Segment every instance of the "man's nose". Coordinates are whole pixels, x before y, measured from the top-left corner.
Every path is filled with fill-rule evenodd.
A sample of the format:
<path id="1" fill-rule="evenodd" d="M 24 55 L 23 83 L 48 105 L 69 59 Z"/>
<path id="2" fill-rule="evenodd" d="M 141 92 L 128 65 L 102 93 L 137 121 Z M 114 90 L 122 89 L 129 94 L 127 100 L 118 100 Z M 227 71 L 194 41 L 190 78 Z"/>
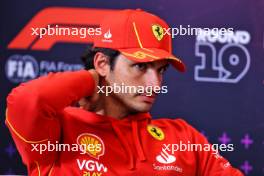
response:
<path id="1" fill-rule="evenodd" d="M 157 71 L 153 69 L 152 71 L 152 69 L 148 71 L 146 75 L 145 79 L 147 86 L 154 86 L 152 87 L 157 86 L 161 86 L 161 76 Z"/>

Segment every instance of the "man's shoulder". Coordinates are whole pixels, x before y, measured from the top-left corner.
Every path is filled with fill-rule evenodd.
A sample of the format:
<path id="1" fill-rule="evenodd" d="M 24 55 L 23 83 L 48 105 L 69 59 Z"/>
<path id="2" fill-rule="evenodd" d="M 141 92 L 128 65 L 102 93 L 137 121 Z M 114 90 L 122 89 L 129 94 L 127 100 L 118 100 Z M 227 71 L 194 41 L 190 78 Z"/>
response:
<path id="1" fill-rule="evenodd" d="M 162 117 L 160 118 L 156 118 L 152 119 L 152 122 L 164 124 L 172 123 L 175 124 L 173 123 L 180 124 L 184 124 L 184 125 L 188 124 L 183 118 L 179 117 L 173 118 L 166 117 Z"/>
<path id="2" fill-rule="evenodd" d="M 183 118 L 178 117 L 176 118 L 164 118 L 152 119 L 151 123 L 154 125 L 158 126 L 162 128 L 172 127 L 180 130 L 180 129 L 184 130 L 188 130 L 188 129 L 192 128 L 190 124 L 183 119 Z"/>
<path id="3" fill-rule="evenodd" d="M 188 139 L 197 141 L 206 141 L 204 136 L 195 128 L 183 119 L 181 118 L 158 118 L 160 119 L 156 119 L 152 120 L 151 124 L 156 126 L 164 130 L 165 131 L 169 131 L 174 133 L 174 135 L 184 136 L 188 136 L 189 137 Z"/>
<path id="4" fill-rule="evenodd" d="M 88 111 L 79 107 L 75 107 L 69 106 L 63 109 L 62 115 L 63 121 L 67 122 L 68 121 L 74 121 L 82 123 L 94 123 L 100 120 L 96 115 L 95 113 Z M 90 118 L 87 118 L 88 117 Z"/>

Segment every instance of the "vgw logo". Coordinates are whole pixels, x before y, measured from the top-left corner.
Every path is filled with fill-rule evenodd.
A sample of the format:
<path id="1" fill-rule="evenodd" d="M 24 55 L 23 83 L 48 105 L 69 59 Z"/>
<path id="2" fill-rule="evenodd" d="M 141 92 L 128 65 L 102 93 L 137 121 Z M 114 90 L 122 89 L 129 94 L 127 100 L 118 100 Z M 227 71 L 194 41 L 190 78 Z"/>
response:
<path id="1" fill-rule="evenodd" d="M 213 30 L 209 32 L 207 31 L 202 32 L 197 35 L 195 47 L 195 54 L 200 60 L 200 64 L 195 66 L 194 75 L 194 79 L 197 81 L 212 82 L 233 83 L 237 83 L 245 76 L 249 69 L 250 65 L 250 55 L 248 49 L 244 46 L 250 42 L 250 34 L 246 31 L 239 31 L 229 32 L 222 34 L 217 33 Z M 217 53 L 217 45 L 221 46 Z"/>

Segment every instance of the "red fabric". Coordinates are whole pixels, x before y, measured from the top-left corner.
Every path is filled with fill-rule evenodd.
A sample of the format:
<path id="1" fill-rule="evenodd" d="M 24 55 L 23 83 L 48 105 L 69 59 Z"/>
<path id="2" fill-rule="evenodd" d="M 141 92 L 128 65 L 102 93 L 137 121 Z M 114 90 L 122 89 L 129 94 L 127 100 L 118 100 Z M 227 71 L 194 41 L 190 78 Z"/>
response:
<path id="1" fill-rule="evenodd" d="M 64 175 L 62 176 L 83 175 L 91 176 L 100 175 L 160 175 L 213 176 L 242 176 L 240 172 L 230 166 L 224 167 L 224 164 L 228 162 L 222 157 L 218 158 L 210 152 L 184 152 L 178 151 L 173 154 L 167 151 L 171 155 L 177 160 L 168 164 L 163 164 L 157 160 L 157 156 L 161 154 L 164 144 L 177 144 L 181 141 L 187 144 L 188 142 L 193 143 L 208 144 L 207 140 L 197 131 L 184 121 L 180 119 L 173 120 L 169 119 L 164 119 L 152 120 L 149 113 L 145 113 L 129 116 L 122 120 L 118 120 L 111 117 L 103 116 L 74 107 L 69 106 L 84 96 L 92 95 L 95 85 L 92 77 L 88 71 L 78 71 L 76 72 L 70 72 L 51 74 L 23 84 L 12 90 L 7 99 L 7 114 L 6 123 L 9 128 L 24 163 L 27 167 L 29 175 Z M 32 151 L 32 144 L 44 144 L 53 143 L 76 144 L 79 138 L 88 134 L 91 143 L 97 141 L 101 146 L 100 154 L 91 155 L 91 153 L 79 154 L 81 153 L 76 151 L 52 152 L 45 152 L 42 154 L 36 151 Z M 165 138 L 162 140 L 157 140 L 148 132 L 147 127 L 150 123 L 159 128 L 164 134 Z"/>

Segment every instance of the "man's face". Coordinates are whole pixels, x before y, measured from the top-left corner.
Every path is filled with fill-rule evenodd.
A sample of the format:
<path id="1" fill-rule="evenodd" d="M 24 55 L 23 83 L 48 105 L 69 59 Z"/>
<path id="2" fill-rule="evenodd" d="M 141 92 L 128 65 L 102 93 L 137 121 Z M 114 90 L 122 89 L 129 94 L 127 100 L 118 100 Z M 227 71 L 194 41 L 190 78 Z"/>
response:
<path id="1" fill-rule="evenodd" d="M 123 55 L 119 55 L 116 59 L 116 62 L 113 69 L 109 73 L 106 77 L 106 81 L 108 85 L 113 86 L 114 84 L 118 85 L 139 87 L 143 87 L 146 89 L 146 87 L 151 87 L 153 91 L 155 87 L 161 87 L 163 78 L 163 74 L 166 69 L 169 65 L 168 60 L 162 60 L 153 62 L 143 63 L 136 62 L 129 60 Z M 148 112 L 151 108 L 156 98 L 157 94 L 153 93 L 150 93 L 150 91 L 146 91 L 143 94 L 140 90 L 141 93 L 112 93 L 110 96 L 116 100 L 117 100 L 118 104 L 124 108 L 129 112 L 133 113 L 142 112 Z"/>

